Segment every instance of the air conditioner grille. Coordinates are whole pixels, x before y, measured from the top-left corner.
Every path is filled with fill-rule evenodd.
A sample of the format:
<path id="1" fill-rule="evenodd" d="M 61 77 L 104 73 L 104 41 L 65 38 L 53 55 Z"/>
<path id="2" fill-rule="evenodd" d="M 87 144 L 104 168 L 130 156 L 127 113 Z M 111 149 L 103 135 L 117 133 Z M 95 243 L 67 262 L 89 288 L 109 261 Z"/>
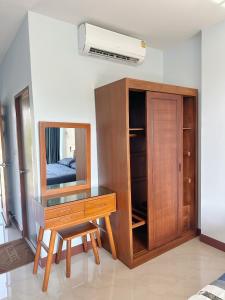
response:
<path id="1" fill-rule="evenodd" d="M 115 59 L 130 62 L 134 63 L 138 63 L 139 60 L 136 58 L 131 57 L 123 55 L 116 53 L 103 50 L 91 47 L 89 51 L 89 53 L 93 54 L 94 55 L 106 57 L 113 59 Z"/>

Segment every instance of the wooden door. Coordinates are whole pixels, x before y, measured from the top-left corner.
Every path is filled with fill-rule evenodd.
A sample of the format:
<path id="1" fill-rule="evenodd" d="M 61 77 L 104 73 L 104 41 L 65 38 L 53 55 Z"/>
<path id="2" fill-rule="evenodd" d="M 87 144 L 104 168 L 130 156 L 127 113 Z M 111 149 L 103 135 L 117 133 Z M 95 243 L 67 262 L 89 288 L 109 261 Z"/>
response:
<path id="1" fill-rule="evenodd" d="M 148 222 L 149 226 L 149 250 L 160 246 L 178 237 L 181 233 L 182 201 L 182 123 L 182 96 L 177 95 L 153 92 L 148 92 L 146 104 L 147 120 L 147 143 L 148 147 L 147 156 L 148 182 L 148 202 L 149 218 Z"/>
<path id="2" fill-rule="evenodd" d="M 32 123 L 29 98 L 29 92 L 28 88 L 24 89 L 15 99 L 16 110 L 17 128 L 18 151 L 19 157 L 19 170 L 20 176 L 21 198 L 22 213 L 23 225 L 23 236 L 29 238 L 31 241 L 36 233 L 34 218 L 32 208 L 32 204 L 35 194 L 34 187 L 33 164 L 33 146 Z"/>
<path id="3" fill-rule="evenodd" d="M 7 227 L 10 223 L 9 214 L 8 209 L 9 211 L 8 198 L 8 192 L 7 179 L 8 171 L 7 173 L 8 164 L 6 159 L 5 146 L 5 123 L 2 114 L 2 109 L 0 106 L 0 198 L 2 214 L 6 225 Z"/>

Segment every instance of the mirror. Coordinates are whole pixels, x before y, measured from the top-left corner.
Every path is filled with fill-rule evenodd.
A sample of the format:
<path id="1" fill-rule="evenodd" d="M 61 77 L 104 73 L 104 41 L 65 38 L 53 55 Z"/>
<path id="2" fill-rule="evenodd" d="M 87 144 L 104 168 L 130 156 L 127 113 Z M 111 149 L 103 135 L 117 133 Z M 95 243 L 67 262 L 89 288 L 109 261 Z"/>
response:
<path id="1" fill-rule="evenodd" d="M 90 124 L 85 124 L 50 122 L 40 122 L 40 141 L 41 163 L 41 186 L 42 196 L 51 195 L 68 192 L 90 187 Z"/>

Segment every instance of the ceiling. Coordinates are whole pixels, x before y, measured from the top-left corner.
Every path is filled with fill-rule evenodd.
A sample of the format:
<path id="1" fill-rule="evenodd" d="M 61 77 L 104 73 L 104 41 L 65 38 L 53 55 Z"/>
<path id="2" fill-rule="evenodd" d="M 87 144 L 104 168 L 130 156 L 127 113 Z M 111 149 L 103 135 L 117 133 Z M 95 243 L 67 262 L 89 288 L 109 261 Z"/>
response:
<path id="1" fill-rule="evenodd" d="M 225 7 L 220 6 L 214 2 L 219 0 L 118 0 L 21 0 L 0 0 L 0 18 L 1 22 L 0 31 L 0 62 L 14 37 L 18 29 L 28 10 L 29 10 L 72 23 L 76 25 L 84 21 L 139 38 L 145 39 L 150 46 L 158 48 L 170 47 L 175 44 L 192 36 L 204 28 L 220 21 L 225 20 Z"/>

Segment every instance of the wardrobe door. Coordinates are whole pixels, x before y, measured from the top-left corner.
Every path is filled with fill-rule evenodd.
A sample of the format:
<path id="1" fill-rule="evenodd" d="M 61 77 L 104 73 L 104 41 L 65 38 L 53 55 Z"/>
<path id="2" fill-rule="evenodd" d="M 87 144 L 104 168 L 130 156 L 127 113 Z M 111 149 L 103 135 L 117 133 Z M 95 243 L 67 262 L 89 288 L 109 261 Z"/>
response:
<path id="1" fill-rule="evenodd" d="M 148 184 L 148 202 L 149 218 L 148 222 L 149 226 L 149 250 L 162 245 L 178 237 L 181 233 L 182 211 L 182 96 L 178 95 L 152 92 L 148 92 L 146 104 L 147 122 L 147 143 L 148 147 L 147 156 Z"/>

